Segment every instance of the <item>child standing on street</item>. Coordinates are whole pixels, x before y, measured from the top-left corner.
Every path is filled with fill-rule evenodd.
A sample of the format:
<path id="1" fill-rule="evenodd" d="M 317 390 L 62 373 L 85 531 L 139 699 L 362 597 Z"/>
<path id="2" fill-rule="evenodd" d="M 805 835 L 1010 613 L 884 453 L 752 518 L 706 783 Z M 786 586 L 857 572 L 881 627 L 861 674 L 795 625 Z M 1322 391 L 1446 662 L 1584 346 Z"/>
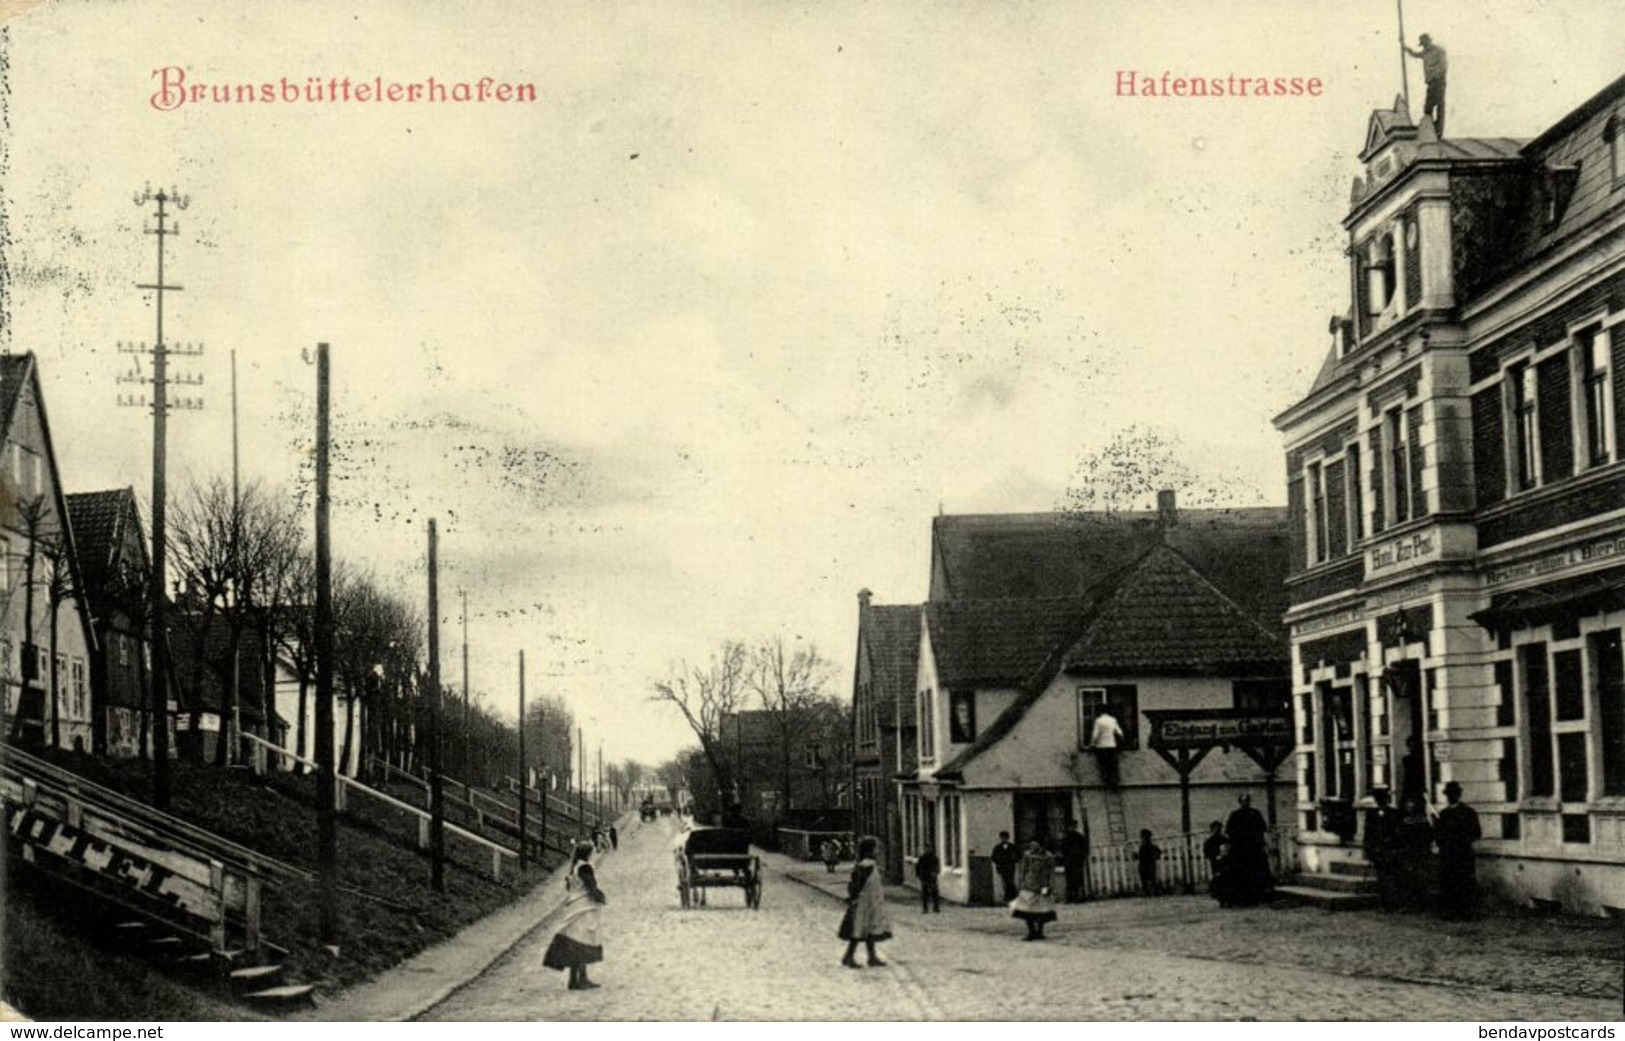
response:
<path id="1" fill-rule="evenodd" d="M 1160 890 L 1157 878 L 1157 867 L 1162 855 L 1162 850 L 1152 842 L 1152 833 L 1148 828 L 1140 831 L 1141 843 L 1136 853 L 1141 884 L 1143 893 L 1148 896 L 1158 895 Z"/>

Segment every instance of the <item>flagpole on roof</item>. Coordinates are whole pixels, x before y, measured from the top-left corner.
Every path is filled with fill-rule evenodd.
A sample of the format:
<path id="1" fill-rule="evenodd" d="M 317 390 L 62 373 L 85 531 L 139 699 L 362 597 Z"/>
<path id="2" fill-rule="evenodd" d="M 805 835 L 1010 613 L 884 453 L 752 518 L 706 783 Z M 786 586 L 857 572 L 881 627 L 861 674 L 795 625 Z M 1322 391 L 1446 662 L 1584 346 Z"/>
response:
<path id="1" fill-rule="evenodd" d="M 1398 18 L 1399 40 L 1399 56 L 1402 78 L 1402 91 L 1408 111 L 1410 102 L 1408 83 L 1408 71 L 1406 63 L 1405 37 L 1403 15 L 1403 0 L 1396 0 L 1396 5 Z"/>

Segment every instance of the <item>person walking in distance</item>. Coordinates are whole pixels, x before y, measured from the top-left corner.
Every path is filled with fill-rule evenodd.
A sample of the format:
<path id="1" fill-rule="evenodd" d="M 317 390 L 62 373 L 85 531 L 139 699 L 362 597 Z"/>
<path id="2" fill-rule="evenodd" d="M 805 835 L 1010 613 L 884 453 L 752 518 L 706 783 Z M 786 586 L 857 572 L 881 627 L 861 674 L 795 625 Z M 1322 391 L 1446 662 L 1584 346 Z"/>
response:
<path id="1" fill-rule="evenodd" d="M 589 842 L 578 842 L 574 848 L 566 882 L 566 901 L 550 916 L 555 933 L 544 957 L 544 965 L 555 970 L 568 970 L 568 990 L 592 989 L 600 986 L 588 978 L 587 966 L 603 960 L 603 949 L 600 931 L 600 907 L 608 900 L 598 886 L 590 863 L 593 847 Z"/>
<path id="2" fill-rule="evenodd" d="M 1110 713 L 1106 707 L 1102 705 L 1093 725 L 1090 743 L 1095 752 L 1103 784 L 1116 788 L 1120 781 L 1118 757 L 1124 734 L 1120 724 Z"/>
<path id="3" fill-rule="evenodd" d="M 1415 58 L 1421 58 L 1423 65 L 1423 76 L 1426 87 L 1423 114 L 1432 118 L 1437 135 L 1442 140 L 1445 136 L 1445 96 L 1448 61 L 1445 50 L 1432 42 L 1429 34 L 1422 34 L 1419 38 L 1420 49 L 1413 50 L 1401 44 L 1406 53 Z"/>
<path id="4" fill-rule="evenodd" d="M 1015 899 L 1018 891 L 1016 884 L 1016 868 L 1022 856 L 1010 839 L 1009 831 L 1000 831 L 999 840 L 991 852 L 991 859 L 1002 885 L 1002 902 L 1008 904 Z"/>
<path id="5" fill-rule="evenodd" d="M 1087 864 L 1090 850 L 1090 841 L 1088 835 L 1082 832 L 1075 821 L 1069 823 L 1061 842 L 1061 856 L 1066 885 L 1066 900 L 1070 903 L 1082 902 L 1086 897 Z"/>
<path id="6" fill-rule="evenodd" d="M 1439 814 L 1433 828 L 1435 841 L 1439 851 L 1439 910 L 1441 917 L 1447 920 L 1464 920 L 1473 917 L 1476 910 L 1477 889 L 1474 844 L 1482 834 L 1477 812 L 1460 800 L 1464 789 L 1453 779 L 1443 788 L 1448 804 Z"/>
<path id="7" fill-rule="evenodd" d="M 875 943 L 890 939 L 892 935 L 884 900 L 883 886 L 877 867 L 878 839 L 866 836 L 859 843 L 856 853 L 857 859 L 849 881 L 847 906 L 837 935 L 849 944 L 840 964 L 850 968 L 861 968 L 854 958 L 859 942 L 865 944 L 868 967 L 882 967 L 887 964 L 877 954 Z"/>
<path id="8" fill-rule="evenodd" d="M 916 862 L 915 873 L 920 886 L 922 909 L 922 913 L 941 913 L 941 900 L 939 886 L 939 877 L 941 873 L 941 860 L 930 846 L 923 849 Z"/>
<path id="9" fill-rule="evenodd" d="M 1136 852 L 1136 857 L 1142 893 L 1147 896 L 1160 895 L 1160 887 L 1157 877 L 1157 869 L 1162 856 L 1162 850 L 1153 842 L 1151 829 L 1141 829 L 1140 834 L 1141 843 Z"/>

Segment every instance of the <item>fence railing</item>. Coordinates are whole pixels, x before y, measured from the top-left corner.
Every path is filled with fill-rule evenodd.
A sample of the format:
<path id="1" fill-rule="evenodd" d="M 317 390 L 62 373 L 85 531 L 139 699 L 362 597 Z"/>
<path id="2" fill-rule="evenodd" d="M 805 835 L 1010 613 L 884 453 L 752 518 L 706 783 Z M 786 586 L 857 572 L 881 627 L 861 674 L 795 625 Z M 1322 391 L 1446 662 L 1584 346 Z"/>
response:
<path id="1" fill-rule="evenodd" d="M 349 793 L 353 792 L 383 803 L 414 817 L 417 823 L 417 848 L 424 851 L 430 847 L 431 814 L 425 810 L 377 790 L 341 773 L 335 773 L 337 810 L 343 813 Z M 517 860 L 517 851 L 447 822 L 442 822 L 443 831 L 490 852 L 492 876 L 500 881 L 502 877 L 502 864 L 505 859 Z M 314 761 L 298 756 L 275 744 L 251 734 L 241 734 L 244 739 L 263 749 L 266 755 L 299 763 L 315 770 Z"/>
<path id="2" fill-rule="evenodd" d="M 1212 865 L 1203 855 L 1202 847 L 1209 832 L 1190 832 L 1171 836 L 1153 837 L 1162 852 L 1155 877 L 1164 892 L 1205 888 L 1212 879 Z M 1131 841 L 1091 846 L 1088 863 L 1088 883 L 1091 896 L 1102 897 L 1139 895 L 1142 891 L 1138 858 L 1139 842 Z M 1296 829 L 1276 828 L 1266 832 L 1265 845 L 1272 873 L 1277 879 L 1298 870 Z"/>

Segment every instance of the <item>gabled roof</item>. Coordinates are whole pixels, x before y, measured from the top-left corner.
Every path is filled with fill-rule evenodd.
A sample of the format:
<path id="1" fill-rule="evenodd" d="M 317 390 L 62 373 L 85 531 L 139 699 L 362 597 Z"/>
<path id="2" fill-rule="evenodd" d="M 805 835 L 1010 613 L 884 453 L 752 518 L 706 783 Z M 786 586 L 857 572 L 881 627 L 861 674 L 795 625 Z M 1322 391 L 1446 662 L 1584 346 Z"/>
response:
<path id="1" fill-rule="evenodd" d="M 1083 512 L 940 516 L 933 519 L 931 601 L 1082 596 L 1119 569 L 1133 562 L 1153 546 L 1164 543 L 1180 551 L 1212 583 L 1251 616 L 1272 629 L 1281 629 L 1288 604 L 1285 588 L 1289 549 L 1287 514 L 1283 507 L 1177 509 L 1173 524 L 1165 524 L 1157 511 Z"/>
<path id="2" fill-rule="evenodd" d="M 1050 625 L 1064 633 L 1039 657 L 1036 646 L 1046 637 L 1035 631 L 1028 651 L 1039 660 L 1021 684 L 1019 696 L 967 747 L 937 770 L 938 776 L 950 779 L 961 775 L 963 767 L 1008 735 L 1047 689 L 1058 672 L 1131 673 L 1148 676 L 1286 670 L 1290 659 L 1286 642 L 1236 605 L 1181 554 L 1168 546 L 1154 546 L 1129 566 L 1114 574 L 1087 597 L 1064 600 L 1006 601 L 1007 605 L 1023 604 L 1010 617 L 1023 620 L 1047 608 L 1056 614 Z"/>
<path id="3" fill-rule="evenodd" d="M 1180 673 L 1224 674 L 1235 669 L 1285 667 L 1290 657 L 1286 641 L 1254 620 L 1197 571 L 1181 554 L 1165 545 L 1153 548 L 1119 579 L 1114 589 L 1097 604 L 1086 629 L 1063 656 L 1062 668 L 1073 671 L 1105 672 L 1136 670 L 1157 674 Z"/>
<path id="4" fill-rule="evenodd" d="M 873 605 L 863 609 L 860 624 L 863 628 L 869 659 L 871 682 L 871 695 L 875 700 L 881 725 L 909 727 L 915 725 L 915 697 L 920 638 L 921 605 Z"/>
<path id="5" fill-rule="evenodd" d="M 134 490 L 127 487 L 122 489 L 65 495 L 65 500 L 87 592 L 96 613 L 105 616 L 106 599 L 122 591 L 115 589 L 121 555 L 126 544 L 134 543 L 139 560 L 129 562 L 145 572 L 146 550 Z"/>
<path id="6" fill-rule="evenodd" d="M 9 433 L 15 407 L 23 386 L 28 377 L 33 357 L 32 353 L 21 355 L 0 355 L 0 438 Z"/>
<path id="7" fill-rule="evenodd" d="M 1086 597 L 951 601 L 927 603 L 926 614 L 939 684 L 945 688 L 982 687 L 1024 687 L 1049 665 L 1053 653 L 1079 631 L 1095 601 Z"/>

